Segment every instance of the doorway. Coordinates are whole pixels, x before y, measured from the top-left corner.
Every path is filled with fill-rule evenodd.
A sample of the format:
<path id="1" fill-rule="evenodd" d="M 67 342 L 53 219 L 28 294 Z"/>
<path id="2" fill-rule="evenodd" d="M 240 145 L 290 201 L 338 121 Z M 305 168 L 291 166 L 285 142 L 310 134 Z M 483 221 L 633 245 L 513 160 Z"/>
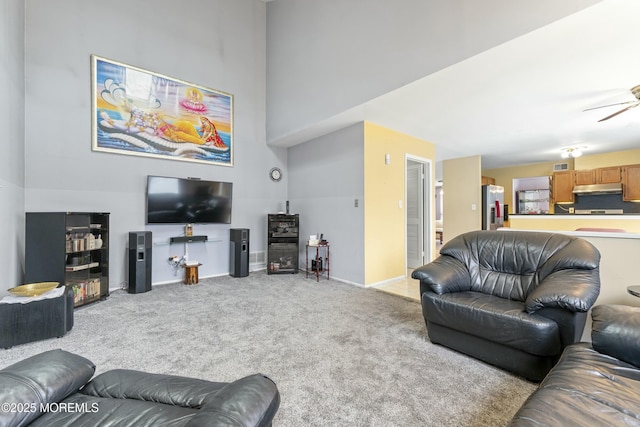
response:
<path id="1" fill-rule="evenodd" d="M 431 214 L 432 210 L 431 199 L 431 161 L 407 155 L 405 165 L 406 235 L 406 242 L 407 246 L 406 255 L 407 269 L 413 269 L 423 265 L 431 260 L 432 234 Z"/>

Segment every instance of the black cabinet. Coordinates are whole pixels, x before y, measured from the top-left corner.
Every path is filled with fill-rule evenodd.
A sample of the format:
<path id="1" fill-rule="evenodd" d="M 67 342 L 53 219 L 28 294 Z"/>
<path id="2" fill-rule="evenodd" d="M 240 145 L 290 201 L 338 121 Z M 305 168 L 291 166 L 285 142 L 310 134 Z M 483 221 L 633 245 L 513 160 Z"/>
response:
<path id="1" fill-rule="evenodd" d="M 26 217 L 25 242 L 25 283 L 52 281 L 59 282 L 74 289 L 74 306 L 80 306 L 109 296 L 109 213 L 47 212 L 27 212 Z"/>
<path id="2" fill-rule="evenodd" d="M 268 274 L 297 273 L 298 269 L 299 221 L 299 214 L 268 214 L 268 241 L 267 270 Z"/>

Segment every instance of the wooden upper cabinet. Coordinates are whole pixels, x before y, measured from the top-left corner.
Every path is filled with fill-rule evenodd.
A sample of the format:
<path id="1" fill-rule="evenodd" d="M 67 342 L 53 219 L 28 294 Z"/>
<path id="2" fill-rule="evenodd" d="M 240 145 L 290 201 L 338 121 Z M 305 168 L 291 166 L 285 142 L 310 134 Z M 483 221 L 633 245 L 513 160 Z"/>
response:
<path id="1" fill-rule="evenodd" d="M 483 176 L 481 178 L 482 185 L 495 185 L 495 179 L 491 177 Z"/>
<path id="2" fill-rule="evenodd" d="M 626 201 L 640 200 L 640 164 L 638 165 L 629 165 L 621 167 L 622 173 L 623 195 L 623 200 Z"/>
<path id="3" fill-rule="evenodd" d="M 574 173 L 575 185 L 590 185 L 596 183 L 596 170 L 575 170 Z"/>
<path id="4" fill-rule="evenodd" d="M 552 193 L 553 203 L 573 203 L 575 199 L 573 192 L 575 179 L 573 170 L 554 172 L 552 180 Z"/>
<path id="5" fill-rule="evenodd" d="M 600 184 L 614 183 L 618 183 L 622 182 L 621 179 L 621 166 L 614 166 L 612 167 L 605 167 L 596 169 L 596 182 Z"/>

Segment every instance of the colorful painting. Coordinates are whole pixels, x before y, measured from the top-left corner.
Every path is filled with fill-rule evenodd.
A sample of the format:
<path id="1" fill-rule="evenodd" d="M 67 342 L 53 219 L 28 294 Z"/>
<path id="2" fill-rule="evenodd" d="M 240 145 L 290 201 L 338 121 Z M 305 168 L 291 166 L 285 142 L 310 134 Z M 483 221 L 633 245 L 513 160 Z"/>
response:
<path id="1" fill-rule="evenodd" d="M 222 165 L 233 167 L 233 96 L 228 94 L 92 55 L 92 70 L 93 124 L 92 147 L 94 151 L 100 151 Z"/>

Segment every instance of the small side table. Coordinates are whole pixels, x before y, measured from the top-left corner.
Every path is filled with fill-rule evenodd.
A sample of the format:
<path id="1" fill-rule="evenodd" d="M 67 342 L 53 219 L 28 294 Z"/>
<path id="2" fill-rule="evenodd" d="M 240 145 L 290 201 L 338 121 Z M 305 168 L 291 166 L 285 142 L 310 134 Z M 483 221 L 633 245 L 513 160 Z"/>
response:
<path id="1" fill-rule="evenodd" d="M 306 245 L 306 278 L 309 278 L 309 248 L 315 248 L 315 256 L 312 260 L 312 272 L 316 277 L 316 282 L 326 272 L 327 281 L 329 279 L 330 271 L 330 250 L 329 243 L 321 243 L 316 245 Z M 319 255 L 324 254 L 324 259 Z"/>
<path id="2" fill-rule="evenodd" d="M 202 265 L 201 263 L 197 263 L 199 264 L 189 265 L 183 265 L 184 270 L 185 268 L 185 273 L 184 284 L 189 285 L 196 284 L 199 282 L 198 271 L 198 267 Z"/>
<path id="3" fill-rule="evenodd" d="M 628 293 L 636 297 L 639 297 L 640 299 L 640 286 L 628 286 L 627 289 Z"/>

